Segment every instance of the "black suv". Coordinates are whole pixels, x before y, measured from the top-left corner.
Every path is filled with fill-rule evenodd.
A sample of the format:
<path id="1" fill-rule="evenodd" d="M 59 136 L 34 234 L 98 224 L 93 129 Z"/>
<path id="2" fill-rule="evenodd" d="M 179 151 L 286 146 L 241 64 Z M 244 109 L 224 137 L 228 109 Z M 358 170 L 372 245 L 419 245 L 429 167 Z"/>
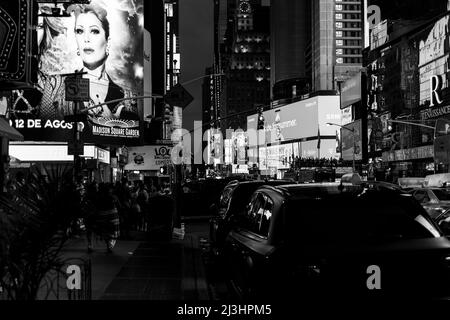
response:
<path id="1" fill-rule="evenodd" d="M 257 180 L 253 181 L 233 181 L 227 184 L 222 193 L 218 202 L 213 209 L 213 216 L 210 220 L 210 236 L 211 248 L 216 255 L 220 253 L 226 236 L 231 229 L 242 217 L 245 214 L 246 208 L 250 201 L 251 196 L 255 190 L 264 185 L 274 186 L 294 183 L 290 180 Z"/>
<path id="2" fill-rule="evenodd" d="M 229 282 L 241 298 L 325 298 L 359 297 L 372 298 L 448 298 L 450 291 L 450 241 L 444 237 L 441 230 L 412 196 L 389 188 L 374 188 L 367 185 L 323 184 L 260 187 L 252 196 L 250 204 L 239 223 L 227 234 L 223 257 Z"/>

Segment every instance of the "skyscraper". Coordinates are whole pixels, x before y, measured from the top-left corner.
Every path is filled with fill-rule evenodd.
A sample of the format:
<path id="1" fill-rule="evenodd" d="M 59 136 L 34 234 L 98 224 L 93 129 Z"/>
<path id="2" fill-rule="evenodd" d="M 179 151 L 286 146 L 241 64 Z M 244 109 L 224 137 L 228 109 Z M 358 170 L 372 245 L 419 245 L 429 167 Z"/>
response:
<path id="1" fill-rule="evenodd" d="M 222 128 L 245 129 L 246 125 L 246 111 L 250 112 L 260 105 L 269 106 L 270 100 L 269 91 L 270 67 L 269 26 L 269 6 L 260 0 L 222 0 L 216 2 L 216 61 L 219 70 L 223 71 L 226 75 L 222 81 L 221 92 L 224 96 L 221 115 L 228 117 L 222 124 Z M 229 117 L 240 112 L 242 115 Z"/>
<path id="2" fill-rule="evenodd" d="M 362 61 L 363 36 L 362 15 L 362 0 L 286 0 L 284 1 L 272 1 L 271 8 L 271 84 L 273 100 L 288 99 L 299 99 L 306 93 L 310 93 L 339 90 L 339 84 L 355 75 L 361 69 Z"/>
<path id="3" fill-rule="evenodd" d="M 309 92 L 311 83 L 311 68 L 307 68 L 306 48 L 310 43 L 310 6 L 308 1 L 290 0 L 273 1 L 270 8 L 271 31 L 270 29 L 271 41 L 270 45 L 271 49 L 271 100 L 277 100 L 296 97 Z"/>

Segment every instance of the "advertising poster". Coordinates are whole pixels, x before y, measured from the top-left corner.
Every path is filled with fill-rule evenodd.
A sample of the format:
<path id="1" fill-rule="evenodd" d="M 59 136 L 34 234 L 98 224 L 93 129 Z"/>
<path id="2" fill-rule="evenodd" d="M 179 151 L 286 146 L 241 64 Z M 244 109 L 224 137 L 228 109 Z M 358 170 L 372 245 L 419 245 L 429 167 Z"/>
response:
<path id="1" fill-rule="evenodd" d="M 147 146 L 131 147 L 128 149 L 129 153 L 128 162 L 123 169 L 133 171 L 159 171 L 160 167 L 172 164 L 171 155 L 171 146 L 156 145 L 154 146 Z"/>
<path id="2" fill-rule="evenodd" d="M 138 143 L 141 133 L 143 106 L 142 100 L 127 99 L 143 94 L 143 71 L 144 67 L 143 56 L 143 0 L 92 0 L 90 4 L 55 4 L 39 3 L 39 11 L 37 33 L 39 52 L 39 68 L 38 81 L 36 90 L 15 91 L 11 108 L 11 124 L 24 134 L 26 140 L 49 141 L 68 141 L 72 135 L 72 122 L 65 122 L 64 117 L 73 114 L 75 109 L 85 111 L 88 119 L 79 126 L 81 130 L 81 140 L 85 142 L 118 145 Z M 89 85 L 85 87 L 76 85 L 66 92 L 65 82 L 69 74 L 82 71 L 82 77 L 89 80 Z M 58 17 L 44 16 L 52 12 L 56 5 L 66 16 Z M 87 96 L 75 104 L 69 96 L 77 96 L 83 92 Z"/>
<path id="3" fill-rule="evenodd" d="M 436 22 L 431 28 L 424 31 L 419 42 L 419 84 L 420 88 L 419 101 L 420 105 L 425 105 L 429 102 L 433 107 L 441 104 L 448 105 L 449 100 L 448 75 L 449 70 L 448 63 L 450 57 L 448 44 L 449 40 L 449 26 L 450 20 L 449 16 L 445 16 Z M 438 80 L 433 89 L 438 94 L 431 97 L 431 80 L 433 76 L 437 76 L 436 80 Z M 431 104 L 431 98 L 435 100 Z"/>
<path id="4" fill-rule="evenodd" d="M 360 119 L 356 121 L 351 123 L 344 126 L 347 129 L 341 128 L 341 135 L 342 143 L 341 141 L 342 155 L 342 159 L 346 161 L 353 161 L 353 153 L 355 156 L 355 160 L 362 160 L 362 123 Z"/>

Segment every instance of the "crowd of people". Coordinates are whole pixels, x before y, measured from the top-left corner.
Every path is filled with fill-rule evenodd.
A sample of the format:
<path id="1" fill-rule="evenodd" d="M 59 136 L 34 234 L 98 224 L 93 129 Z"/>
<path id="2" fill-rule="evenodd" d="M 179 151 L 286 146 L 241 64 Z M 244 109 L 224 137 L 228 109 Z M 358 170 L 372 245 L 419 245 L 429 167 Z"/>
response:
<path id="1" fill-rule="evenodd" d="M 107 251 L 111 252 L 118 238 L 119 239 L 132 239 L 132 231 L 149 231 L 151 225 L 161 221 L 157 216 L 166 215 L 166 222 L 171 221 L 171 208 L 162 208 L 161 205 L 156 205 L 161 199 L 165 199 L 166 203 L 173 203 L 169 184 L 162 184 L 158 190 L 151 181 L 146 183 L 139 180 L 132 183 L 125 179 L 116 184 L 92 182 L 86 185 L 79 183 L 79 190 L 82 197 L 82 208 L 79 221 L 79 225 L 84 227 L 86 231 L 88 243 L 88 251 L 92 253 L 93 247 L 93 238 L 95 235 L 100 238 L 105 242 Z M 82 230 L 75 228 L 75 232 Z"/>

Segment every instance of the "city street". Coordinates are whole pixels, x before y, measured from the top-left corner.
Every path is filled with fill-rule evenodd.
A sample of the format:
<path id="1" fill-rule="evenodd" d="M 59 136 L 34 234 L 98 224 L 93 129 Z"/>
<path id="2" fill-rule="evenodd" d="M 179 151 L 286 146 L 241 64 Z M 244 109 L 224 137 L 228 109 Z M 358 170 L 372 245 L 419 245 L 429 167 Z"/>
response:
<path id="1" fill-rule="evenodd" d="M 159 303 L 165 312 L 183 320 L 223 317 L 229 319 L 269 318 L 278 311 L 318 302 L 324 310 L 324 302 L 346 301 L 352 304 L 408 301 L 410 310 L 417 305 L 410 301 L 450 301 L 450 0 L 94 0 L 0 0 L 0 302 L 60 301 L 67 314 L 84 303 L 106 308 L 106 303 L 128 313 L 125 318 L 141 316 L 132 308 L 123 307 L 118 301 L 136 301 L 145 309 L 144 318 L 166 319 L 145 308 Z"/>

